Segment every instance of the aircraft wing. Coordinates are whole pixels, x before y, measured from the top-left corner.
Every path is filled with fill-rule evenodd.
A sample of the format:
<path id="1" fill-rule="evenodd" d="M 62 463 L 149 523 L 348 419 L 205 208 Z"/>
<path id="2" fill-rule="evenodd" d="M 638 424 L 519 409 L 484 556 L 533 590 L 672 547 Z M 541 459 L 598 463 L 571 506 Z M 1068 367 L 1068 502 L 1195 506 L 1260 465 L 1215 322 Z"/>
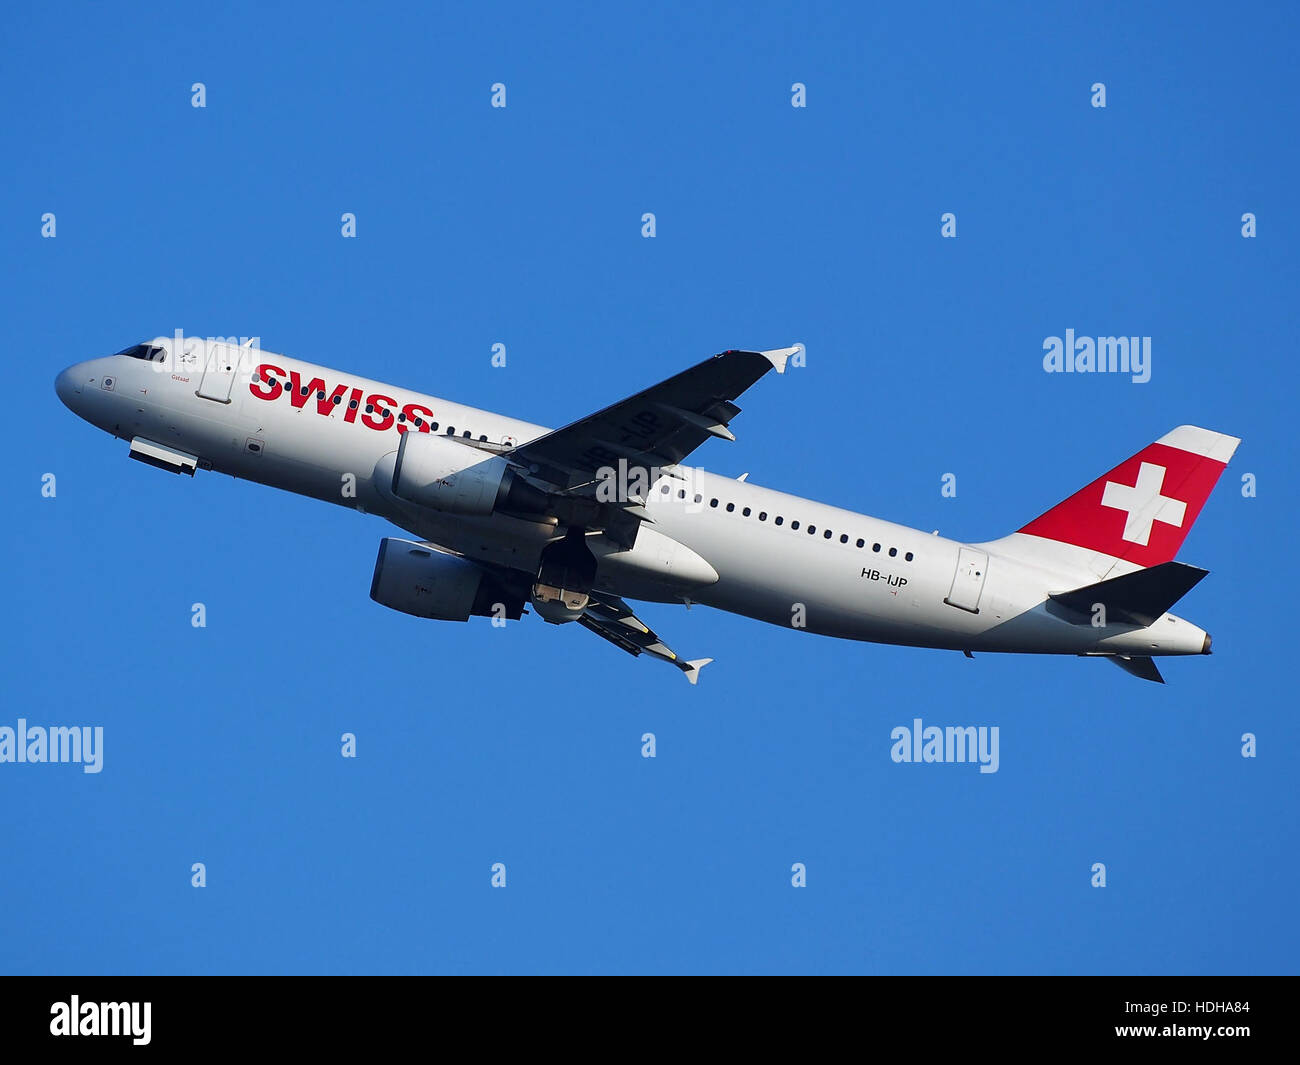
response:
<path id="1" fill-rule="evenodd" d="M 586 611 L 577 619 L 579 624 L 635 657 L 644 653 L 673 665 L 684 672 L 692 686 L 698 682 L 699 671 L 714 659 L 683 660 L 639 619 L 622 598 L 605 592 L 593 591 Z M 502 589 L 515 596 L 521 609 L 527 601 L 531 579 L 522 571 L 474 559 L 475 564 L 495 577 Z M 445 554 L 463 556 L 431 541 L 423 541 L 424 546 Z"/>
<path id="2" fill-rule="evenodd" d="M 662 642 L 658 636 L 642 622 L 636 616 L 621 598 L 603 593 L 593 593 L 588 609 L 578 620 L 581 625 L 634 656 L 647 653 L 682 669 L 691 685 L 697 684 L 699 671 L 714 659 L 683 660 Z"/>
<path id="3" fill-rule="evenodd" d="M 506 457 L 530 470 L 533 475 L 565 491 L 592 483 L 601 467 L 618 468 L 620 458 L 630 467 L 673 467 L 711 437 L 734 439 L 727 426 L 740 410 L 733 401 L 772 368 L 783 373 L 787 360 L 798 348 L 761 352 L 733 350 L 721 353 L 631 397 L 513 449 Z"/>

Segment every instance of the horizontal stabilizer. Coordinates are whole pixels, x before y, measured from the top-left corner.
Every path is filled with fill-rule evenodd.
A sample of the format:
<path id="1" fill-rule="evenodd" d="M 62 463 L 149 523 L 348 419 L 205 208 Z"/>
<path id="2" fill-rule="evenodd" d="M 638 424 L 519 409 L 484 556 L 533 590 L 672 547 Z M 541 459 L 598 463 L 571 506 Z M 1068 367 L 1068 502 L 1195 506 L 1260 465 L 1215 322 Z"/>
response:
<path id="1" fill-rule="evenodd" d="M 1209 571 L 1175 561 L 1171 561 L 1069 591 L 1049 594 L 1051 599 L 1083 614 L 1092 614 L 1097 604 L 1104 605 L 1107 623 L 1127 622 L 1146 627 L 1152 624 L 1164 614 L 1201 580 Z"/>
<path id="2" fill-rule="evenodd" d="M 1164 684 L 1163 678 L 1151 657 L 1147 656 L 1106 656 L 1111 661 L 1127 672 L 1142 679 Z"/>

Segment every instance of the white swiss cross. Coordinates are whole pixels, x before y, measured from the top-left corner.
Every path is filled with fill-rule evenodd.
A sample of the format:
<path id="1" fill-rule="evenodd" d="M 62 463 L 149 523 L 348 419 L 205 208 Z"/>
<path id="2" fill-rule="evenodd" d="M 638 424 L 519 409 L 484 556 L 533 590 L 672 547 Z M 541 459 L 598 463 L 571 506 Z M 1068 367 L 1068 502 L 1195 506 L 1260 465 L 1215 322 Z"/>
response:
<path id="1" fill-rule="evenodd" d="M 1183 501 L 1160 495 L 1167 467 L 1142 461 L 1136 483 L 1134 487 L 1111 481 L 1106 482 L 1101 502 L 1103 506 L 1127 511 L 1123 540 L 1147 546 L 1153 523 L 1157 520 L 1180 528 L 1185 517 L 1186 505 Z"/>

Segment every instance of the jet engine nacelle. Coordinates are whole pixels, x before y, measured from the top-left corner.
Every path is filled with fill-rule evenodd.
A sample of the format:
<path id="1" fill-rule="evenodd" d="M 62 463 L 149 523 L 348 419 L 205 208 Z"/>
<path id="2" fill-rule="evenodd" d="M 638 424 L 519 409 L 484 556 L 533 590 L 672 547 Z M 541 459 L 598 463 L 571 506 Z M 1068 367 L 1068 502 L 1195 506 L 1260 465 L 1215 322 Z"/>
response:
<path id="1" fill-rule="evenodd" d="M 501 591 L 487 572 L 472 562 L 433 550 L 419 543 L 395 538 L 386 538 L 381 541 L 370 592 L 371 598 L 386 607 L 421 618 L 466 622 L 471 615 L 519 619 L 523 602 Z"/>
<path id="2" fill-rule="evenodd" d="M 483 451 L 461 444 L 451 437 L 408 431 L 402 435 L 394 463 L 391 488 L 394 495 L 403 500 L 449 513 L 476 516 L 489 516 L 508 492 L 513 478 L 508 465 L 502 457 L 485 455 Z"/>

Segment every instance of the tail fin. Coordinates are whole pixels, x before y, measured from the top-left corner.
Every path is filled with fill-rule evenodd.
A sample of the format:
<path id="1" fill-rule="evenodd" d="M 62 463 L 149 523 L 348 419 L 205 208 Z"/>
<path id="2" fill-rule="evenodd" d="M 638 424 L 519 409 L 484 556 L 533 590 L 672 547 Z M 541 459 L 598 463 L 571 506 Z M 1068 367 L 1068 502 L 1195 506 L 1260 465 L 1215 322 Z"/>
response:
<path id="1" fill-rule="evenodd" d="M 1179 426 L 1020 529 L 1019 533 L 1124 560 L 1138 567 L 1152 567 L 1174 559 L 1240 439 L 1193 426 Z"/>

